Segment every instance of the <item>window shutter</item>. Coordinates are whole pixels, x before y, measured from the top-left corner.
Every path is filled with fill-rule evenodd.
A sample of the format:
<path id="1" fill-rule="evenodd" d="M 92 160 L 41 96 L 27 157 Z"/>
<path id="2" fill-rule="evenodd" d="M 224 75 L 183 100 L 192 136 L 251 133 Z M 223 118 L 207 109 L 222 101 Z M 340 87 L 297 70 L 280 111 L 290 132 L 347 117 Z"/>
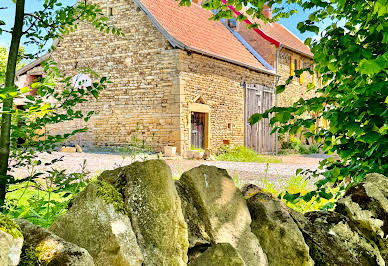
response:
<path id="1" fill-rule="evenodd" d="M 294 74 L 295 67 L 294 62 L 294 60 L 292 56 L 290 58 L 290 75 L 293 76 Z"/>

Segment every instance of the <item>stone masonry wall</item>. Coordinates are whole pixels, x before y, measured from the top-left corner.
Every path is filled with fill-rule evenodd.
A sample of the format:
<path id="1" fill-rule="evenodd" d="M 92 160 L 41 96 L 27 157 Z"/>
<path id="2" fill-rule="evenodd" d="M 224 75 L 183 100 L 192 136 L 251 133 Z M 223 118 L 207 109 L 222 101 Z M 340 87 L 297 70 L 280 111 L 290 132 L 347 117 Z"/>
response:
<path id="1" fill-rule="evenodd" d="M 245 90 L 241 83 L 245 82 L 251 84 L 261 84 L 272 88 L 275 80 L 274 76 L 258 72 L 225 62 L 194 53 L 189 55 L 186 51 L 181 51 L 180 56 L 180 78 L 181 88 L 183 93 L 181 101 L 181 110 L 182 144 L 184 150 L 189 148 L 191 135 L 190 131 L 191 113 L 189 106 L 197 98 L 201 96 L 205 102 L 210 108 L 210 137 L 209 149 L 215 150 L 227 140 L 233 145 L 244 145 L 244 96 Z M 230 123 L 230 128 L 227 127 Z"/>
<path id="2" fill-rule="evenodd" d="M 308 83 L 316 81 L 313 76 L 306 72 L 304 72 L 303 75 L 302 84 L 299 79 L 295 78 L 290 85 L 288 85 L 285 91 L 278 95 L 278 105 L 286 107 L 291 105 L 295 102 L 300 98 L 308 98 L 313 96 L 313 92 L 307 92 L 307 87 Z M 279 59 L 279 64 L 278 73 L 280 77 L 278 85 L 284 84 L 289 77 L 291 73 L 291 60 L 295 58 L 299 60 L 302 64 L 301 68 L 309 67 L 309 66 L 313 67 L 313 63 L 312 59 L 296 53 L 292 51 L 285 48 L 282 48 L 280 52 Z"/>
<path id="3" fill-rule="evenodd" d="M 129 145 L 135 135 L 158 147 L 169 145 L 177 146 L 179 137 L 179 89 L 177 68 L 178 56 L 179 51 L 172 48 L 162 35 L 152 24 L 143 12 L 139 11 L 132 1 L 124 0 L 101 0 L 89 2 L 97 2 L 107 15 L 111 7 L 114 15 L 109 18 L 108 23 L 122 29 L 125 36 L 121 37 L 102 33 L 88 25 L 81 25 L 78 30 L 66 36 L 60 42 L 52 57 L 67 75 L 74 75 L 79 73 L 85 68 L 91 68 L 102 76 L 108 77 L 113 83 L 103 90 L 98 100 L 93 99 L 79 107 L 84 111 L 94 110 L 99 112 L 86 123 L 79 121 L 64 124 L 60 130 L 68 131 L 76 128 L 85 126 L 89 128 L 88 132 L 75 138 L 75 142 L 100 146 L 107 145 Z M 55 133 L 55 129 L 49 128 L 50 133 Z"/>

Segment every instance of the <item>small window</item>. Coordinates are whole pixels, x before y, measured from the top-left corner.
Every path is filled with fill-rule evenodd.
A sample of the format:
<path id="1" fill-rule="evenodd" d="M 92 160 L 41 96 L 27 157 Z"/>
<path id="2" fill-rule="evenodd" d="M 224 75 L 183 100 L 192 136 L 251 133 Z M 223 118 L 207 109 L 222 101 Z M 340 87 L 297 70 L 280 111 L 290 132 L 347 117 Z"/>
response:
<path id="1" fill-rule="evenodd" d="M 108 9 L 108 15 L 109 17 L 113 16 L 113 9 L 114 8 L 110 7 Z"/>
<path id="2" fill-rule="evenodd" d="M 231 129 L 231 123 L 228 123 L 228 129 Z"/>
<path id="3" fill-rule="evenodd" d="M 237 23 L 236 18 L 230 18 L 232 19 L 228 19 L 227 22 L 228 27 L 233 28 L 231 29 L 235 29 L 237 25 Z"/>
<path id="4" fill-rule="evenodd" d="M 296 70 L 300 69 L 299 68 L 298 60 L 296 59 L 294 59 L 294 69 Z"/>

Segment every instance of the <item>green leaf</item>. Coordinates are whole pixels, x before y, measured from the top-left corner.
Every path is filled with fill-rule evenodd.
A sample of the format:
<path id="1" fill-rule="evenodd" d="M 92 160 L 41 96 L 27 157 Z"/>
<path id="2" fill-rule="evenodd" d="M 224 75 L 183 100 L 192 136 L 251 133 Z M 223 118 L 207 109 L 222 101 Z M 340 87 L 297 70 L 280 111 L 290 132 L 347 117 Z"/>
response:
<path id="1" fill-rule="evenodd" d="M 377 60 L 371 60 L 363 59 L 360 63 L 358 68 L 357 69 L 361 74 L 372 75 L 379 73 L 382 69 L 380 65 L 375 61 Z"/>
<path id="2" fill-rule="evenodd" d="M 91 93 L 94 97 L 96 99 L 98 99 L 99 94 L 97 90 L 92 90 Z"/>
<path id="3" fill-rule="evenodd" d="M 285 91 L 286 87 L 286 85 L 280 85 L 276 87 L 276 94 L 279 94 Z"/>
<path id="4" fill-rule="evenodd" d="M 300 193 L 292 194 L 288 193 L 288 191 L 286 191 L 284 196 L 283 197 L 284 201 L 285 199 L 286 201 L 294 204 L 299 201 L 300 197 Z"/>

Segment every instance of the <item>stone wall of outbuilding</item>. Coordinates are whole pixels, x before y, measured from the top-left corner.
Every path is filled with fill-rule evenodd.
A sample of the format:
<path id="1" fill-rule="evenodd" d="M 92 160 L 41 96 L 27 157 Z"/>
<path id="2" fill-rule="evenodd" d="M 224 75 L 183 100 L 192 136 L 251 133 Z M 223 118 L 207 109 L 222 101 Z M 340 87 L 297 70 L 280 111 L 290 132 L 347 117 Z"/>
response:
<path id="1" fill-rule="evenodd" d="M 179 63 L 181 90 L 183 94 L 181 104 L 181 121 L 183 148 L 190 148 L 190 119 L 193 103 L 200 97 L 205 102 L 201 105 L 209 106 L 209 124 L 210 132 L 208 149 L 214 150 L 226 143 L 236 146 L 244 145 L 244 125 L 245 121 L 244 104 L 244 99 L 245 90 L 244 83 L 251 84 L 260 84 L 272 88 L 274 85 L 275 79 L 273 75 L 258 72 L 242 67 L 194 53 L 190 54 L 183 51 L 180 54 L 180 65 Z"/>
<path id="2" fill-rule="evenodd" d="M 58 66 L 66 75 L 71 76 L 81 73 L 85 69 L 90 68 L 102 76 L 108 77 L 112 82 L 106 89 L 102 91 L 98 100 L 92 99 L 79 107 L 86 112 L 92 110 L 99 111 L 87 123 L 80 121 L 64 124 L 60 131 L 87 126 L 89 131 L 78 136 L 73 141 L 97 146 L 130 145 L 135 135 L 140 139 L 159 147 L 170 145 L 177 146 L 179 138 L 179 88 L 177 66 L 179 51 L 172 48 L 168 42 L 152 24 L 143 12 L 137 10 L 135 4 L 131 1 L 122 0 L 116 1 L 111 0 L 103 1 L 95 1 L 101 6 L 104 13 L 109 14 L 111 8 L 112 15 L 107 23 L 121 29 L 125 35 L 118 37 L 112 34 L 102 33 L 88 25 L 80 25 L 76 31 L 64 37 L 60 42 L 52 55 L 52 59 L 58 62 Z M 55 133 L 57 128 L 49 128 L 49 133 Z"/>

